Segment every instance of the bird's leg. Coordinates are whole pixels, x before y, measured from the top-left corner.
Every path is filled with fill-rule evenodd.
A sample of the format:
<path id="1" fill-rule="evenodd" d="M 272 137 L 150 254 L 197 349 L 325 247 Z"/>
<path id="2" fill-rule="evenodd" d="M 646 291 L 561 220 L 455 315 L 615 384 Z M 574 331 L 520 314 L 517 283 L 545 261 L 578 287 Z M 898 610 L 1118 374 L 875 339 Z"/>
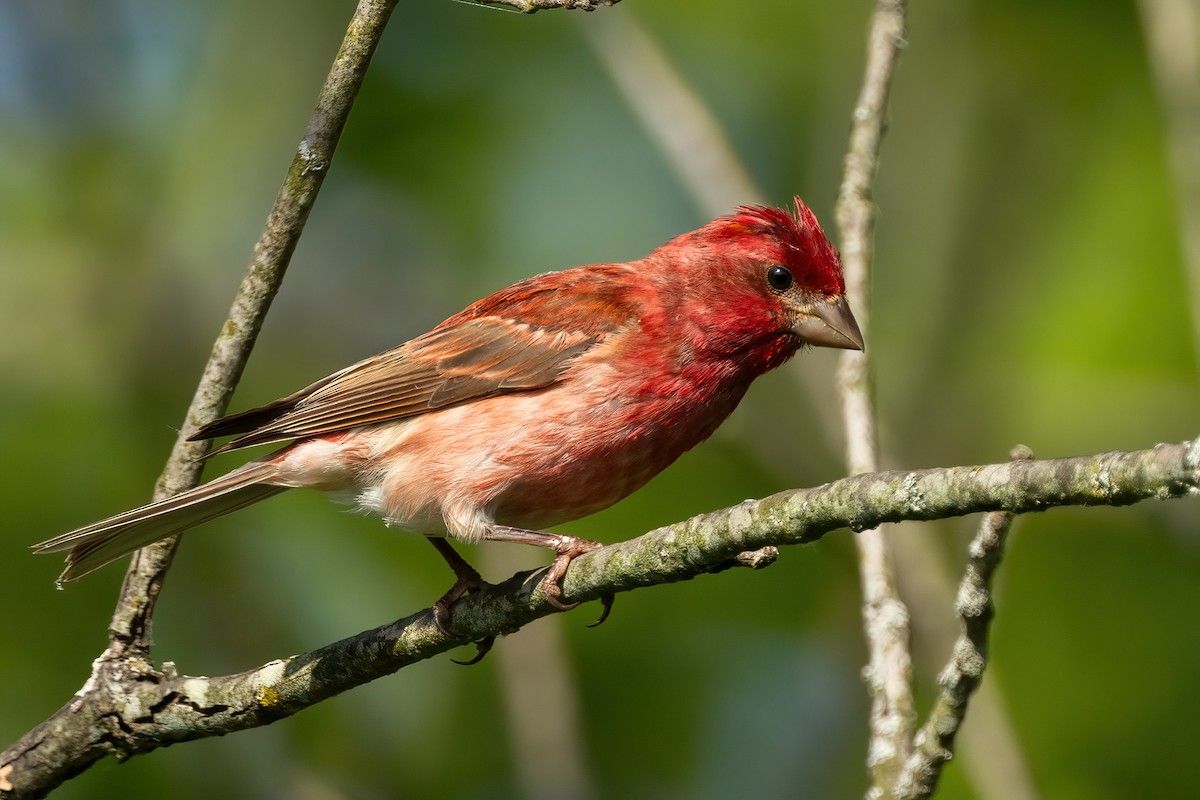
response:
<path id="1" fill-rule="evenodd" d="M 456 579 L 454 584 L 433 606 L 435 623 L 443 633 L 449 633 L 449 628 L 453 605 L 467 593 L 480 591 L 488 586 L 477 571 L 442 537 L 427 537 L 431 543 L 455 573 Z M 469 665 L 478 663 L 494 645 L 494 637 L 487 637 L 475 642 L 478 651 L 473 658 L 465 662 L 455 660 L 458 664 Z"/>
<path id="2" fill-rule="evenodd" d="M 431 537 L 427 538 L 454 572 L 456 577 L 455 584 L 434 604 L 435 618 L 441 628 L 445 630 L 450 618 L 450 610 L 454 603 L 467 593 L 480 591 L 488 585 L 479 574 L 449 543 L 444 537 Z"/>
<path id="3" fill-rule="evenodd" d="M 603 547 L 599 542 L 566 535 L 536 531 L 493 524 L 485 529 L 483 538 L 489 540 L 513 542 L 542 547 L 555 551 L 556 556 L 539 585 L 549 603 L 560 610 L 570 610 L 578 603 L 569 604 L 561 602 L 562 590 L 561 582 L 571 561 L 576 557 Z M 598 625 L 607 618 L 613 603 L 613 595 L 605 595 L 601 600 L 603 607 L 601 616 L 593 625 Z"/>

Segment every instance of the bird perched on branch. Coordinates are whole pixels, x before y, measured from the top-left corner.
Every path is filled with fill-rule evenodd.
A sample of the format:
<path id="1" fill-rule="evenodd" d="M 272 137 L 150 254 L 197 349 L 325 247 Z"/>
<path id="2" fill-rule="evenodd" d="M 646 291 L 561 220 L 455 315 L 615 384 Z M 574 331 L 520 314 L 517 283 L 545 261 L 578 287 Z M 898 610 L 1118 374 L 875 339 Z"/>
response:
<path id="1" fill-rule="evenodd" d="M 751 205 L 678 237 L 634 262 L 583 266 L 535 276 L 485 297 L 418 338 L 341 370 L 283 399 L 209 423 L 189 437 L 194 440 L 237 436 L 214 452 L 280 442 L 289 443 L 201 486 L 47 540 L 33 547 L 38 553 L 69 550 L 61 580 L 70 581 L 144 546 L 292 488 L 314 488 L 386 518 L 387 523 L 430 537 L 454 570 L 458 581 L 436 606 L 444 620 L 453 602 L 482 582 L 445 539 L 513 541 L 550 548 L 556 555 L 540 586 L 549 602 L 563 608 L 561 581 L 572 558 L 599 547 L 598 543 L 542 530 L 599 511 L 627 496 L 715 431 L 736 407 L 755 378 L 779 366 L 805 345 L 862 349 L 863 338 L 846 301 L 840 261 L 812 212 L 796 197 L 794 212 Z"/>

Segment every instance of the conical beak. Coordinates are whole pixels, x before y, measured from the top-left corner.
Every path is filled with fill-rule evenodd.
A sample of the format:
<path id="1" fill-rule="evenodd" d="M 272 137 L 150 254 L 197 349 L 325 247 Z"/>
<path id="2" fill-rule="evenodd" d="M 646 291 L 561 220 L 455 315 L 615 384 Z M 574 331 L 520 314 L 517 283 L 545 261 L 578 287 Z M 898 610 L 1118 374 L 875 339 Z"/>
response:
<path id="1" fill-rule="evenodd" d="M 793 329 L 798 336 L 811 345 L 835 348 L 863 350 L 864 341 L 860 330 L 844 296 L 818 302 L 798 313 Z"/>

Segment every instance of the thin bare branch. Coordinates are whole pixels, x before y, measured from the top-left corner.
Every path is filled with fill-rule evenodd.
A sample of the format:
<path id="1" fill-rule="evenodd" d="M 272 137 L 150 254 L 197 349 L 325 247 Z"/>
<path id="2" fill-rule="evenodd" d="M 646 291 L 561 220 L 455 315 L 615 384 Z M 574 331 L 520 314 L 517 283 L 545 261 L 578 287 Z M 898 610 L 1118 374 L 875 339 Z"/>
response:
<path id="1" fill-rule="evenodd" d="M 985 516 L 970 547 L 970 560 L 959 590 L 956 609 L 962 623 L 962 631 L 955 643 L 951 660 L 937 678 L 941 688 L 933 712 L 914 738 L 914 750 L 896 784 L 894 795 L 905 800 L 919 800 L 932 796 L 943 766 L 952 757 L 954 739 L 964 719 L 970 697 L 980 683 L 987 658 L 987 632 L 993 613 L 991 598 L 992 578 L 1002 556 L 1004 543 L 1014 516 L 1006 512 L 992 512 Z"/>
<path id="2" fill-rule="evenodd" d="M 935 537 L 924 535 L 900 535 L 891 540 L 899 587 L 912 614 L 914 671 L 938 674 L 953 651 L 961 626 L 960 621 L 946 610 L 953 609 L 962 575 L 962 568 L 956 565 L 952 568 Z M 970 794 L 978 800 L 1036 800 L 1038 794 L 1018 735 L 1008 713 L 1004 695 L 996 681 L 986 679 L 975 690 L 970 703 L 970 724 L 961 727 L 953 742 L 953 750 L 959 773 L 970 785 Z"/>
<path id="3" fill-rule="evenodd" d="M 893 788 L 893 795 L 904 800 L 925 800 L 933 795 L 944 764 L 952 757 L 955 738 L 964 719 L 971 696 L 979 686 L 987 663 L 989 626 L 994 613 L 991 590 L 995 574 L 1002 558 L 1006 539 L 1014 518 L 1011 512 L 995 511 L 985 515 L 969 548 L 969 560 L 959 587 L 955 608 L 961 623 L 961 631 L 954 645 L 950 660 L 937 679 L 941 688 L 930 716 L 915 736 L 913 750 Z M 1018 447 L 1011 454 L 1016 460 L 1031 460 L 1033 455 L 1027 448 Z"/>
<path id="4" fill-rule="evenodd" d="M 934 519 L 983 511 L 1029 512 L 1067 505 L 1119 505 L 1200 493 L 1200 439 L 1145 450 L 1041 461 L 1018 461 L 993 465 L 857 475 L 811 489 L 794 490 L 705 514 L 577 558 L 564 579 L 564 600 L 585 601 L 646 586 L 681 581 L 721 569 L 741 553 L 775 545 L 809 543 L 838 528 L 866 529 L 889 521 Z M 430 609 L 302 655 L 277 660 L 246 672 L 218 678 L 190 677 L 145 668 L 139 681 L 87 687 L 62 713 L 0 755 L 0 769 L 15 788 L 8 797 L 37 797 L 106 754 L 123 759 L 171 744 L 269 724 L 334 695 L 465 643 L 512 632 L 533 620 L 555 612 L 537 588 L 541 572 L 519 575 L 457 603 L 451 633 L 439 631 Z"/>
<path id="5" fill-rule="evenodd" d="M 869 660 L 864 674 L 871 700 L 869 751 L 867 762 L 873 781 L 867 797 L 886 797 L 911 749 L 915 715 L 913 708 L 909 614 L 896 589 L 885 529 L 871 529 L 856 538 L 864 601 L 863 613 Z M 869 344 L 869 280 L 872 257 L 875 214 L 872 193 L 882 139 L 886 128 L 887 103 L 894 70 L 904 41 L 906 6 L 904 0 L 878 0 L 870 22 L 867 61 L 863 84 L 853 114 L 850 141 L 837 207 L 848 298 Z M 878 444 L 866 351 L 842 354 L 838 374 L 847 439 L 847 463 L 850 474 L 878 470 Z"/>

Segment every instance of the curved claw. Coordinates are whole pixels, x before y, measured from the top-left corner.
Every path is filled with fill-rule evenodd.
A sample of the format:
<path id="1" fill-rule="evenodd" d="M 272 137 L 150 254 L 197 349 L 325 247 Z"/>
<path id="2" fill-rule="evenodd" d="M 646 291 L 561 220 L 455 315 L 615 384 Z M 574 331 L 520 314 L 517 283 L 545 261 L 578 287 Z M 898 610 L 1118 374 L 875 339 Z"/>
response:
<path id="1" fill-rule="evenodd" d="M 490 585 L 476 577 L 478 580 L 466 580 L 459 578 L 445 594 L 437 600 L 433 606 L 434 622 L 442 633 L 449 635 L 453 605 L 466 594 L 480 591 Z"/>
<path id="2" fill-rule="evenodd" d="M 490 636 L 474 642 L 477 649 L 476 655 L 466 661 L 462 661 L 455 659 L 450 659 L 452 662 L 461 666 L 471 666 L 477 664 L 483 660 L 483 659 L 492 648 L 495 642 L 495 636 Z"/>
<path id="3" fill-rule="evenodd" d="M 548 603 L 555 608 L 561 611 L 567 611 L 576 608 L 580 603 L 564 603 L 560 598 L 562 594 L 561 580 L 570 560 L 569 556 L 559 555 L 551 565 L 547 572 L 540 582 L 539 587 Z"/>
<path id="4" fill-rule="evenodd" d="M 562 581 L 572 560 L 580 555 L 602 547 L 599 543 L 588 540 L 563 537 L 564 540 L 556 550 L 557 554 L 540 583 L 540 587 L 548 603 L 560 611 L 570 610 L 577 607 L 579 603 L 565 603 L 560 600 L 562 593 Z"/>
<path id="5" fill-rule="evenodd" d="M 465 594 L 485 588 L 489 585 L 481 580 L 477 582 L 467 581 L 460 579 L 433 605 L 434 622 L 443 634 L 450 635 L 449 627 L 451 622 L 453 605 Z M 470 659 L 465 661 L 450 658 L 453 663 L 463 666 L 469 666 L 479 663 L 492 648 L 495 642 L 495 636 L 490 636 L 474 642 L 478 652 Z"/>
<path id="6" fill-rule="evenodd" d="M 606 594 L 599 599 L 602 604 L 602 610 L 600 616 L 594 621 L 585 626 L 591 628 L 597 627 L 605 622 L 609 616 L 611 612 L 615 598 L 614 594 Z"/>
<path id="7" fill-rule="evenodd" d="M 557 555 L 538 585 L 547 603 L 562 612 L 576 607 L 579 603 L 565 603 L 560 599 L 562 595 L 562 581 L 571 562 L 579 556 L 603 548 L 599 542 L 561 534 L 548 533 L 500 525 L 491 525 L 484 532 L 484 539 L 526 544 L 543 547 L 553 551 Z M 600 618 L 590 626 L 594 627 L 602 623 L 608 616 L 613 603 L 613 597 L 609 595 L 602 598 L 603 608 Z"/>
<path id="8" fill-rule="evenodd" d="M 556 584 L 552 584 L 548 586 L 543 583 L 542 588 L 546 601 L 552 606 L 560 611 L 567 611 L 572 610 L 578 606 L 579 602 L 565 603 L 557 598 L 561 593 L 560 587 Z"/>

